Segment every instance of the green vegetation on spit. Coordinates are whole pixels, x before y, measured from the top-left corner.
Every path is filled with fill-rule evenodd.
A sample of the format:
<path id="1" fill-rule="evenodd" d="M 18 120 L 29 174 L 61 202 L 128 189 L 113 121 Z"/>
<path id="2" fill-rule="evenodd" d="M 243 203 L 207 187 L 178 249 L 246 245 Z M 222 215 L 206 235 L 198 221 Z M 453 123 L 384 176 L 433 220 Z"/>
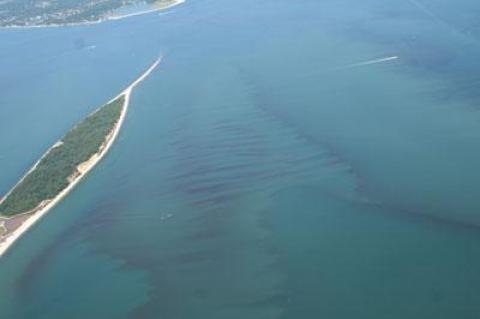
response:
<path id="1" fill-rule="evenodd" d="M 120 97 L 102 107 L 77 125 L 64 136 L 61 144 L 53 148 L 42 158 L 38 164 L 11 192 L 0 205 L 0 215 L 7 216 L 11 216 L 30 211 L 40 205 L 42 201 L 54 198 L 69 185 L 69 177 L 78 174 L 77 166 L 91 158 L 94 154 L 98 152 L 106 141 L 107 136 L 114 128 L 120 118 L 124 104 L 125 96 L 121 95 Z"/>

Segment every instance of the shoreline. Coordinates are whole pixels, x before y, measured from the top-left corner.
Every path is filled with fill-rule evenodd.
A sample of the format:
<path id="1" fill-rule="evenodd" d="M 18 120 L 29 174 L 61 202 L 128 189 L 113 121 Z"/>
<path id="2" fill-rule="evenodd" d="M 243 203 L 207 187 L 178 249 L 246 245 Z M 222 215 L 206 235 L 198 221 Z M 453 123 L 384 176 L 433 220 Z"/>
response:
<path id="1" fill-rule="evenodd" d="M 74 27 L 83 26 L 87 26 L 94 25 L 110 21 L 115 21 L 127 18 L 151 13 L 166 10 L 181 4 L 187 0 L 174 0 L 172 3 L 164 7 L 154 8 L 150 10 L 146 10 L 117 16 L 113 16 L 108 13 L 106 16 L 96 20 L 90 21 L 76 22 L 60 24 L 56 23 L 49 24 L 29 25 L 20 25 L 0 26 L 0 31 L 16 29 L 17 30 L 27 29 L 46 28 Z"/>
<path id="2" fill-rule="evenodd" d="M 104 157 L 115 141 L 124 122 L 129 105 L 131 94 L 134 88 L 150 74 L 158 65 L 162 59 L 161 55 L 145 72 L 111 100 L 92 113 L 94 113 L 102 107 L 124 95 L 125 98 L 121 114 L 114 128 L 106 137 L 105 143 L 98 152 L 92 155 L 91 158 L 77 166 L 80 173 L 75 179 L 70 182 L 68 186 L 59 193 L 52 199 L 45 201 L 31 212 L 25 212 L 9 218 L 2 218 L 4 221 L 22 216 L 26 214 L 31 214 L 21 225 L 0 239 L 0 258 L 17 242 L 17 240 L 34 225 L 51 209 L 63 199 L 100 161 Z M 44 156 L 57 146 L 60 141 L 57 141 L 27 172 L 21 179 L 2 199 L 0 203 L 7 198 L 10 193 L 26 176 L 32 172 Z"/>
<path id="3" fill-rule="evenodd" d="M 163 7 L 148 9 L 150 10 L 145 10 L 122 15 L 114 16 L 110 16 L 106 17 L 103 21 L 110 21 L 118 20 L 134 16 L 142 15 L 164 10 L 168 9 L 181 4 L 185 2 L 185 0 L 175 0 L 170 4 Z M 98 21 L 101 22 L 103 22 L 102 21 Z"/>

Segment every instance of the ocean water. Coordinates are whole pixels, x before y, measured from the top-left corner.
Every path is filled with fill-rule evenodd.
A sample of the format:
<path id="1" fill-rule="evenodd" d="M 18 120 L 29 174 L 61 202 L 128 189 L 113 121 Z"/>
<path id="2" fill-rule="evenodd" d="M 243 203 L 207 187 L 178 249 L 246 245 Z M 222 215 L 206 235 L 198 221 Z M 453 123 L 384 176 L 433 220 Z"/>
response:
<path id="1" fill-rule="evenodd" d="M 135 89 L 124 127 L 111 151 L 87 178 L 0 260 L 0 319 L 87 318 L 95 319 L 150 318 L 477 318 L 480 310 L 480 201 L 478 194 L 480 151 L 479 77 L 480 29 L 476 13 L 480 7 L 475 1 L 394 0 L 244 1 L 191 0 L 167 11 L 89 26 L 0 31 L 0 193 L 5 193 L 40 156 L 73 125 L 116 94 L 143 71 L 161 53 L 165 57 L 159 67 Z M 381 63 L 367 62 L 390 57 L 397 57 Z"/>

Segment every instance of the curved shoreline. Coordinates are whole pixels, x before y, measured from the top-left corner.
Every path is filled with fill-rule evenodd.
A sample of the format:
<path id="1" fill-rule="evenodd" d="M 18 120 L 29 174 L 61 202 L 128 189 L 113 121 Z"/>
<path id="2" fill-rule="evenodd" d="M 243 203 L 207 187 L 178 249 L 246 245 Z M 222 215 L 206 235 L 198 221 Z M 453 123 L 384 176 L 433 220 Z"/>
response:
<path id="1" fill-rule="evenodd" d="M 2 257 L 15 242 L 37 222 L 51 209 L 63 199 L 83 178 L 89 171 L 93 169 L 106 154 L 111 147 L 117 136 L 124 121 L 128 108 L 130 100 L 130 96 L 134 88 L 150 74 L 158 65 L 162 61 L 161 55 L 146 71 L 119 94 L 107 103 L 107 104 L 117 99 L 123 95 L 125 98 L 121 114 L 114 128 L 106 137 L 106 142 L 97 153 L 93 154 L 91 158 L 77 167 L 81 166 L 80 173 L 75 179 L 71 181 L 69 185 L 59 193 L 51 200 L 45 201 L 31 212 L 27 212 L 10 218 L 2 218 L 6 220 L 17 218 L 26 214 L 32 214 L 20 226 L 0 239 L 0 257 Z M 32 172 L 44 156 L 50 152 L 54 147 L 55 149 L 60 141 L 51 146 L 47 151 L 22 178 L 21 181 L 31 172 Z M 9 193 L 16 187 L 17 183 L 2 199 L 0 203 L 7 198 Z"/>
<path id="2" fill-rule="evenodd" d="M 135 16 L 152 13 L 155 12 L 165 10 L 181 4 L 185 2 L 185 0 L 175 0 L 175 1 L 168 5 L 163 7 L 155 8 L 149 10 L 145 10 L 128 14 L 121 15 L 115 16 L 110 16 L 106 17 L 103 21 L 115 20 L 118 20 L 130 17 Z M 101 22 L 103 22 L 102 21 L 98 21 Z"/>
<path id="3" fill-rule="evenodd" d="M 55 23 L 50 24 L 28 25 L 20 25 L 0 26 L 0 31 L 5 30 L 17 29 L 18 30 L 26 29 L 45 28 L 75 27 L 80 26 L 87 26 L 99 24 L 104 22 L 113 21 L 119 20 L 127 18 L 151 13 L 166 10 L 181 4 L 187 0 L 176 0 L 170 4 L 166 6 L 153 9 L 149 10 L 145 10 L 122 15 L 114 16 L 108 14 L 104 17 L 96 20 L 90 21 L 76 22 L 59 24 Z"/>

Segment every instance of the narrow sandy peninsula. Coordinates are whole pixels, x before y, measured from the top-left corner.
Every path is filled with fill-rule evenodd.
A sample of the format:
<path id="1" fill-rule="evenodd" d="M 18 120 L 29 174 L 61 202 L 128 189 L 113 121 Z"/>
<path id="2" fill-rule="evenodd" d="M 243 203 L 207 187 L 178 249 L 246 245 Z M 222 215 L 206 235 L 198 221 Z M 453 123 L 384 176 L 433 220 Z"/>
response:
<path id="1" fill-rule="evenodd" d="M 51 147 L 24 176 L 0 201 L 0 257 L 27 231 L 51 209 L 67 195 L 82 179 L 106 154 L 115 140 L 124 121 L 133 89 L 151 73 L 161 61 L 160 56 L 149 68 L 118 95 L 91 114 Z"/>

